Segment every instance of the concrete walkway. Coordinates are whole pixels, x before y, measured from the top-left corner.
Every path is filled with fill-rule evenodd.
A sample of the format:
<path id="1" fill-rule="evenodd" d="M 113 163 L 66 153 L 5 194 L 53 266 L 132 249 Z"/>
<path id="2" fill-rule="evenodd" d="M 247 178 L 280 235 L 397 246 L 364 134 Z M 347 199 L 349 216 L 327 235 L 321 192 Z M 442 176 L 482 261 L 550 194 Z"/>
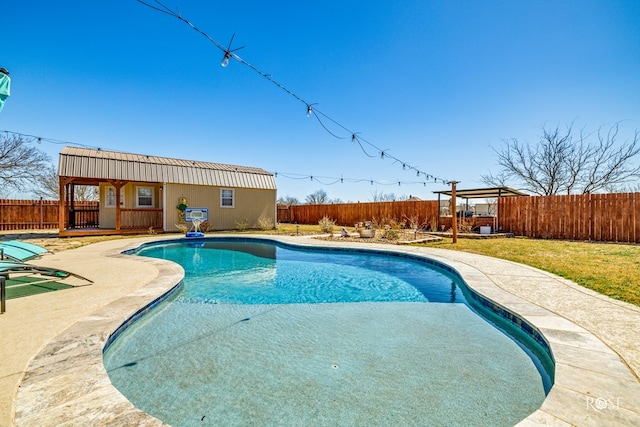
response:
<path id="1" fill-rule="evenodd" d="M 102 350 L 110 334 L 139 309 L 180 282 L 184 273 L 181 267 L 166 261 L 121 255 L 121 251 L 162 236 L 114 240 L 44 256 L 40 264 L 69 270 L 94 280 L 94 285 L 7 301 L 7 313 L 0 315 L 2 337 L 0 349 L 0 426 L 25 426 L 102 425 L 119 426 L 164 424 L 134 408 L 110 383 L 102 363 Z M 556 361 L 555 384 L 541 408 L 519 425 L 592 426 L 640 426 L 640 307 L 613 300 L 558 277 L 523 265 L 482 256 L 440 249 L 349 243 L 350 246 L 424 255 L 448 264 L 461 273 L 468 285 L 486 297 L 521 316 L 539 329 L 549 342 Z M 304 237 L 268 237 L 290 243 L 319 246 L 344 246 L 345 243 L 316 240 Z"/>

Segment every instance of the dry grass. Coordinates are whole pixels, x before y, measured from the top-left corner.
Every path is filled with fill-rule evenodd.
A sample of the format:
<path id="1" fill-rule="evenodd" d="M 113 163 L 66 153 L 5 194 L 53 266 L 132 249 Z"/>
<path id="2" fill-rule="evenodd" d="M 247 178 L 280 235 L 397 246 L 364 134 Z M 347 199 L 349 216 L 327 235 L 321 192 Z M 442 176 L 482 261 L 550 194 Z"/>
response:
<path id="1" fill-rule="evenodd" d="M 475 253 L 513 261 L 538 268 L 571 280 L 583 286 L 613 298 L 640 306 L 640 245 L 580 242 L 519 238 L 510 239 L 461 239 L 454 245 L 450 239 L 427 244 L 430 247 L 437 247 Z"/>

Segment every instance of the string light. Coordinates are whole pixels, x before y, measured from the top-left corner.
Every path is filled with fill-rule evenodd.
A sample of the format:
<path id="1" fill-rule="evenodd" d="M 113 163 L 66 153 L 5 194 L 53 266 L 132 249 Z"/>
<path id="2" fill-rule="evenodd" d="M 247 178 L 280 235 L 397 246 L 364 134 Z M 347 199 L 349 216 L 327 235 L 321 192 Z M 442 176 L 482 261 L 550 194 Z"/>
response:
<path id="1" fill-rule="evenodd" d="M 0 130 L 0 132 L 4 132 L 8 138 L 9 134 L 15 137 L 20 137 L 31 142 L 35 142 L 39 144 L 46 142 L 59 145 L 71 145 L 89 149 L 94 149 L 99 150 L 102 148 L 73 142 L 60 140 L 39 136 L 17 132 L 5 130 Z"/>
<path id="2" fill-rule="evenodd" d="M 371 185 L 384 185 L 388 186 L 395 185 L 412 185 L 421 184 L 426 187 L 427 181 L 408 181 L 396 180 L 392 181 L 378 180 L 371 178 L 352 178 L 344 177 L 341 173 L 340 177 L 327 176 L 311 175 L 301 174 L 286 172 L 272 172 L 276 178 L 283 178 L 297 180 L 306 180 L 311 179 L 316 182 L 322 183 L 326 185 L 342 184 L 347 183 L 361 183 L 365 182 Z"/>
<path id="3" fill-rule="evenodd" d="M 227 49 L 224 49 L 224 56 L 221 62 L 221 66 L 223 67 L 227 67 L 229 63 L 229 61 L 232 57 L 232 52 L 242 49 L 244 46 L 239 47 L 235 49 L 231 49 L 231 46 L 233 42 L 234 36 L 235 38 L 235 33 L 234 33 L 231 38 L 229 43 Z"/>
<path id="4" fill-rule="evenodd" d="M 323 113 L 316 108 L 312 108 L 312 104 L 308 102 L 278 82 L 269 74 L 262 71 L 252 64 L 243 59 L 233 52 L 243 48 L 231 49 L 231 41 L 226 48 L 205 32 L 201 30 L 188 20 L 181 16 L 179 12 L 174 12 L 158 0 L 154 0 L 155 6 L 142 0 L 136 0 L 140 3 L 152 9 L 168 15 L 177 19 L 183 22 L 206 38 L 218 48 L 224 52 L 224 56 L 221 65 L 226 68 L 231 58 L 251 69 L 303 104 L 307 107 L 307 117 L 314 115 L 320 124 L 329 134 L 338 139 L 345 139 L 351 137 L 352 143 L 357 142 L 363 153 L 369 157 L 376 157 L 379 155 L 381 159 L 389 159 L 402 164 L 404 169 L 415 169 L 419 177 L 421 173 L 426 176 L 428 175 L 415 167 L 389 154 L 387 150 L 383 150 L 371 143 L 329 116 Z M 347 133 L 347 136 L 341 136 L 328 128 L 324 121 L 330 122 Z M 446 184 L 451 184 L 450 180 L 434 177 L 435 182 L 440 181 Z M 363 144 L 376 151 L 376 154 L 371 154 L 364 148 Z M 233 41 L 234 34 L 230 40 Z"/>
<path id="5" fill-rule="evenodd" d="M 372 185 L 411 185 L 422 184 L 426 187 L 427 181 L 386 181 L 374 180 L 371 178 L 345 178 L 341 173 L 340 177 L 309 175 L 277 172 L 272 172 L 275 178 L 279 177 L 284 178 L 298 180 L 308 180 L 318 182 L 324 185 L 333 185 L 339 183 L 357 183 L 368 182 Z M 55 139 L 6 130 L 0 130 L 7 135 L 18 136 L 38 143 L 45 142 L 61 145 L 70 145 L 90 149 L 102 150 L 102 148 L 74 142 Z M 450 186 L 451 182 L 444 180 L 439 180 L 437 177 L 428 175 L 426 179 L 433 178 L 433 183 L 441 183 Z"/>
<path id="6" fill-rule="evenodd" d="M 231 58 L 231 53 L 229 52 L 225 52 L 224 56 L 221 62 L 221 66 L 223 67 L 227 67 L 229 63 L 229 59 Z"/>

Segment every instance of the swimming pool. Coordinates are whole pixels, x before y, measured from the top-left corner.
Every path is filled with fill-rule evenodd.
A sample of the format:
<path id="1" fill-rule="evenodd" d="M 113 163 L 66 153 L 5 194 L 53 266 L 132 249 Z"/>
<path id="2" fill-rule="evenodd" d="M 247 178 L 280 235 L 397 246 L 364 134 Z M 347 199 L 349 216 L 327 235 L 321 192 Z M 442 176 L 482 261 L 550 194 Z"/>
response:
<path id="1" fill-rule="evenodd" d="M 350 250 L 313 250 L 251 239 L 209 239 L 201 241 L 180 241 L 145 246 L 137 254 L 174 260 L 185 267 L 184 287 L 124 331 L 107 348 L 103 357 L 112 382 L 135 406 L 173 425 L 346 425 L 381 424 L 513 425 L 541 406 L 547 387 L 533 358 L 519 344 L 477 314 L 473 303 L 465 297 L 466 287 L 453 270 L 421 258 Z"/>

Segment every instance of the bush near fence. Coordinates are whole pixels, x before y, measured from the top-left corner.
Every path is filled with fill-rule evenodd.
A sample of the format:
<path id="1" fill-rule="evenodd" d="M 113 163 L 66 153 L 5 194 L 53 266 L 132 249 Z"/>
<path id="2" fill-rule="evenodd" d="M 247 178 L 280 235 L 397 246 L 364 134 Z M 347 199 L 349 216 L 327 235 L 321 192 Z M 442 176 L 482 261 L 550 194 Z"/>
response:
<path id="1" fill-rule="evenodd" d="M 0 230 L 22 230 L 45 229 L 59 229 L 59 201 L 55 200 L 20 200 L 0 199 Z M 99 202 L 75 202 L 73 206 L 77 209 L 97 209 L 99 206 Z"/>

